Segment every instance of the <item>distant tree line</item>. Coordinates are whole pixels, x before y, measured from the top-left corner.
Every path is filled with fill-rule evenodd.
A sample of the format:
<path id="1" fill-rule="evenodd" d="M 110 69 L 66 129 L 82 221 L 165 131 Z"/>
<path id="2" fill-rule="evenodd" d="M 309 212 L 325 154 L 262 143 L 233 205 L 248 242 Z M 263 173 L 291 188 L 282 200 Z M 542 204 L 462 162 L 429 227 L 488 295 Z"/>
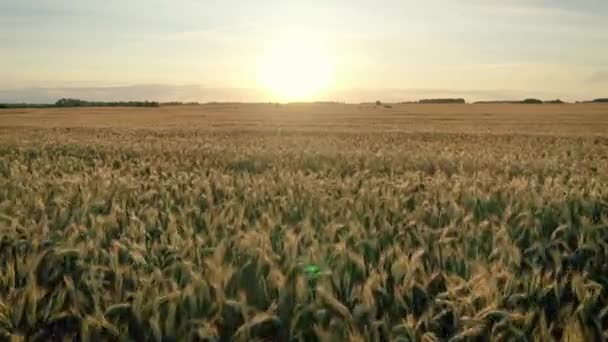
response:
<path id="1" fill-rule="evenodd" d="M 10 109 L 31 108 L 51 108 L 56 106 L 53 104 L 41 104 L 21 103 L 0 103 L 0 109 Z"/>
<path id="2" fill-rule="evenodd" d="M 78 99 L 63 98 L 55 102 L 55 107 L 159 107 L 159 103 L 154 101 L 124 101 L 112 102 L 90 101 L 86 101 Z"/>
<path id="3" fill-rule="evenodd" d="M 460 98 L 437 98 L 435 99 L 422 99 L 418 101 L 419 103 L 424 104 L 463 104 L 467 102 L 464 99 Z"/>
<path id="4" fill-rule="evenodd" d="M 162 106 L 197 105 L 202 105 L 198 102 L 165 102 L 161 103 L 153 101 L 115 101 L 111 102 L 95 101 L 86 101 L 78 99 L 67 98 L 63 98 L 52 104 L 14 103 L 0 103 L 0 109 L 38 108 L 50 108 L 89 107 L 157 107 Z M 506 100 L 482 101 L 474 102 L 474 104 L 499 104 L 503 103 L 508 104 L 561 104 L 566 103 L 560 99 L 545 101 L 533 98 L 516 101 Z M 435 99 L 422 99 L 418 101 L 404 102 L 399 102 L 403 104 L 463 104 L 467 102 L 461 98 L 437 98 Z M 578 103 L 608 103 L 608 98 L 599 98 L 591 101 L 575 102 Z M 210 102 L 206 105 L 210 105 L 241 104 L 237 102 Z M 374 104 L 377 106 L 384 106 L 390 109 L 390 106 L 385 105 L 379 100 L 374 103 L 364 102 L 360 104 Z M 317 104 L 342 104 L 345 102 L 322 101 L 318 101 Z"/>
<path id="5" fill-rule="evenodd" d="M 554 100 L 544 101 L 544 103 L 553 104 L 561 104 L 565 103 L 565 102 L 559 99 Z"/>
<path id="6" fill-rule="evenodd" d="M 314 104 L 330 105 L 345 104 L 345 102 L 337 101 L 315 101 Z"/>
<path id="7" fill-rule="evenodd" d="M 198 102 L 187 102 L 174 101 L 170 102 L 163 102 L 159 104 L 162 106 L 173 106 L 190 105 L 200 105 L 200 103 Z"/>
<path id="8" fill-rule="evenodd" d="M 499 101 L 479 101 L 474 103 L 477 104 L 561 104 L 566 103 L 560 99 L 545 101 L 539 99 L 531 98 L 530 98 L 522 100 L 516 101 L 501 100 Z"/>
<path id="9" fill-rule="evenodd" d="M 118 101 L 114 102 L 92 101 L 86 101 L 78 99 L 63 98 L 52 104 L 43 104 L 21 103 L 0 103 L 0 108 L 51 108 L 90 107 L 159 107 L 159 103 L 152 101 Z"/>
<path id="10" fill-rule="evenodd" d="M 542 100 L 531 98 L 529 98 L 522 101 L 520 102 L 523 104 L 542 104 L 543 102 Z"/>
<path id="11" fill-rule="evenodd" d="M 433 99 L 423 99 L 416 101 L 404 101 L 398 103 L 400 104 L 462 104 L 466 103 L 465 99 L 459 98 L 437 98 Z M 377 106 L 381 106 L 384 104 L 379 100 L 375 102 L 376 107 Z M 370 104 L 372 103 L 365 102 L 360 103 L 363 104 Z"/>

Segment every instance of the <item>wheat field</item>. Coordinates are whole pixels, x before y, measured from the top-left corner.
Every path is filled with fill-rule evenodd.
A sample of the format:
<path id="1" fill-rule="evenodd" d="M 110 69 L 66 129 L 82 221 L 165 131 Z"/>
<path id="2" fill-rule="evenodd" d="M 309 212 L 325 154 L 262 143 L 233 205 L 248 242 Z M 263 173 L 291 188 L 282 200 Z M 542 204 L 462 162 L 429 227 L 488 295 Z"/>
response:
<path id="1" fill-rule="evenodd" d="M 608 106 L 599 104 L 542 105 L 493 104 L 483 105 L 214 104 L 152 108 L 97 108 L 0 110 L 0 340 L 163 341 L 370 341 L 603 340 L 608 336 Z"/>

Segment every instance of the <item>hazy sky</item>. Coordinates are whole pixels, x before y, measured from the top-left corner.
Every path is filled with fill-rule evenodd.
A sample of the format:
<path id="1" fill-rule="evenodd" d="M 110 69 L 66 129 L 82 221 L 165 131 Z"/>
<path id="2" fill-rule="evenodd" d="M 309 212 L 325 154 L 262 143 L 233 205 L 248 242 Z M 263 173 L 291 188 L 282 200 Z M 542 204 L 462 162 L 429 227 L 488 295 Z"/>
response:
<path id="1" fill-rule="evenodd" d="M 69 95 L 74 94 L 92 97 L 122 97 L 126 88 L 143 97 L 151 89 L 150 97 L 202 100 L 267 100 L 271 97 L 260 80 L 261 67 L 272 51 L 288 48 L 302 41 L 301 49 L 322 49 L 322 56 L 332 67 L 331 83 L 316 98 L 355 101 L 376 99 L 407 100 L 423 94 L 458 95 L 475 99 L 532 95 L 573 99 L 608 96 L 608 0 L 427 0 L 325 1 L 317 0 L 297 1 L 105 0 L 0 0 L 0 102 L 29 99 L 42 102 L 44 96 Z"/>

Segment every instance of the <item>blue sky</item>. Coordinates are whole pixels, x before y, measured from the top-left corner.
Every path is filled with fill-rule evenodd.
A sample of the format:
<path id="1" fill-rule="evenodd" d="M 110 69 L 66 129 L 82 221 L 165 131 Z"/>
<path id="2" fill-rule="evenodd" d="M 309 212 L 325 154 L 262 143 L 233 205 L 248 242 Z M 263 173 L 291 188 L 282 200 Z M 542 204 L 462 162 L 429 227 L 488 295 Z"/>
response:
<path id="1" fill-rule="evenodd" d="M 166 95 L 156 92 L 149 96 L 199 100 L 208 100 L 212 93 L 220 100 L 269 100 L 273 97 L 259 82 L 259 65 L 269 51 L 286 41 L 300 39 L 303 35 L 322 41 L 325 56 L 333 65 L 332 85 L 315 96 L 321 99 L 356 101 L 371 100 L 373 95 L 390 101 L 427 92 L 435 94 L 462 94 L 472 99 L 486 99 L 490 96 L 517 97 L 529 94 L 570 99 L 583 99 L 608 95 L 608 1 L 602 0 L 498 0 L 362 1 L 260 1 L 132 0 L 128 1 L 0 0 L 0 101 L 29 99 L 42 102 L 48 94 L 76 94 L 90 97 L 101 96 L 98 88 L 103 87 L 103 97 L 120 97 L 126 87 L 141 87 L 137 96 L 145 96 L 151 84 L 168 90 Z"/>

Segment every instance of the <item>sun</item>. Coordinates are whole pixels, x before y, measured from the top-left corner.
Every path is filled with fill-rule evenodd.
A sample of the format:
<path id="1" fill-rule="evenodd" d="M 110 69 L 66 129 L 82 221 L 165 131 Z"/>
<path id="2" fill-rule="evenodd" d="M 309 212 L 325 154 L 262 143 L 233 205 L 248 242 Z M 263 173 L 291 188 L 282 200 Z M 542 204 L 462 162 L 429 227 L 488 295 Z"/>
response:
<path id="1" fill-rule="evenodd" d="M 292 39 L 285 42 L 275 42 L 263 58 L 258 72 L 261 85 L 267 91 L 274 101 L 290 102 L 297 101 L 310 101 L 318 99 L 330 86 L 333 80 L 333 67 L 328 54 L 320 42 L 313 39 Z"/>

